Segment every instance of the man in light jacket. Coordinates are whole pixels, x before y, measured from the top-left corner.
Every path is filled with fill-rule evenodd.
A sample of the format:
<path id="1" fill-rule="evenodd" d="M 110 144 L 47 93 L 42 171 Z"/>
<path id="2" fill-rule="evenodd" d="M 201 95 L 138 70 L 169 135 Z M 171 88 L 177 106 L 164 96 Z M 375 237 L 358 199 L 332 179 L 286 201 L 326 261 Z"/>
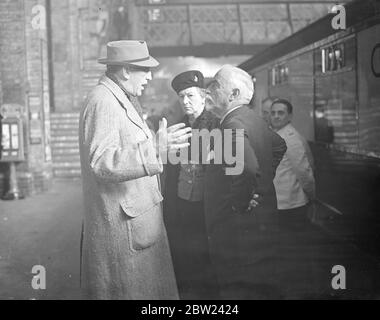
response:
<path id="1" fill-rule="evenodd" d="M 313 169 L 313 158 L 309 147 L 306 141 L 291 124 L 293 112 L 293 106 L 287 99 L 275 99 L 271 108 L 271 123 L 273 128 L 286 142 L 287 146 L 287 150 L 283 159 L 277 169 L 276 176 L 274 182 L 276 190 L 278 207 L 281 216 L 289 215 L 292 216 L 296 215 L 301 216 L 306 219 L 307 210 L 307 206 L 315 197 L 315 183 Z"/>
<path id="2" fill-rule="evenodd" d="M 297 298 L 301 299 L 308 294 L 307 289 L 303 292 L 298 289 L 295 291 L 295 283 L 292 279 L 296 276 L 311 284 L 314 266 L 313 259 L 313 254 L 314 247 L 310 237 L 315 231 L 308 217 L 308 210 L 312 202 L 315 198 L 315 182 L 313 170 L 313 158 L 309 147 L 305 139 L 291 124 L 293 112 L 293 106 L 287 99 L 278 99 L 273 102 L 271 109 L 271 121 L 273 129 L 286 141 L 287 150 L 283 159 L 277 169 L 276 176 L 274 180 L 274 184 L 276 189 L 279 224 L 279 239 L 280 247 L 279 252 L 282 259 L 282 268 L 277 269 L 278 274 L 281 274 L 281 278 L 286 280 L 282 282 L 282 287 L 285 292 L 294 292 Z"/>

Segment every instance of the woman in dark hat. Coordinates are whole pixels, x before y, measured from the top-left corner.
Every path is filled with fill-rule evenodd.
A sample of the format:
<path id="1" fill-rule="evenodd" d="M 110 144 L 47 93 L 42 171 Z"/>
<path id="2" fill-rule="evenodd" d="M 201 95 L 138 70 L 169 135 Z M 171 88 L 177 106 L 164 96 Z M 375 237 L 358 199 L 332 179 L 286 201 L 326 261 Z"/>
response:
<path id="1" fill-rule="evenodd" d="M 164 205 L 164 213 L 177 281 L 181 297 L 187 299 L 211 299 L 216 298 L 217 291 L 208 252 L 208 243 L 206 231 L 204 212 L 204 173 L 205 167 L 202 163 L 202 146 L 201 143 L 195 160 L 191 158 L 191 144 L 188 151 L 190 161 L 183 161 L 177 165 L 168 164 L 166 168 L 166 175 Z M 185 123 L 194 130 L 200 130 L 205 129 L 211 131 L 218 126 L 219 120 L 210 112 L 206 110 L 206 92 L 204 88 L 204 75 L 198 71 L 187 71 L 176 76 L 172 82 L 172 86 L 178 95 L 180 104 L 186 116 L 181 122 Z"/>

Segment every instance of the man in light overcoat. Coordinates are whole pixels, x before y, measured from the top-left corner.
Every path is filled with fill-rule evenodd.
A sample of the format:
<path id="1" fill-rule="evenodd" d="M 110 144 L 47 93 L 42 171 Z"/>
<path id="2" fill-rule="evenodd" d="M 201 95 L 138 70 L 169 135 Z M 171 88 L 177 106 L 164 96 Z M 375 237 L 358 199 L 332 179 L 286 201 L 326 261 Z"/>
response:
<path id="1" fill-rule="evenodd" d="M 159 133 L 154 137 L 143 119 L 141 109 L 137 99 L 142 93 L 146 84 L 152 79 L 151 68 L 159 65 L 150 55 L 146 43 L 142 41 L 118 41 L 107 44 L 107 57 L 98 61 L 107 65 L 107 71 L 98 84 L 89 94 L 80 115 L 80 149 L 85 209 L 81 261 L 81 283 L 86 299 L 158 300 L 179 299 L 166 232 L 163 221 L 159 175 L 162 171 L 162 157 L 169 150 L 188 146 L 187 141 L 191 128 L 183 129 L 185 125 L 181 124 L 167 129 L 167 123 L 165 119 L 161 122 Z"/>

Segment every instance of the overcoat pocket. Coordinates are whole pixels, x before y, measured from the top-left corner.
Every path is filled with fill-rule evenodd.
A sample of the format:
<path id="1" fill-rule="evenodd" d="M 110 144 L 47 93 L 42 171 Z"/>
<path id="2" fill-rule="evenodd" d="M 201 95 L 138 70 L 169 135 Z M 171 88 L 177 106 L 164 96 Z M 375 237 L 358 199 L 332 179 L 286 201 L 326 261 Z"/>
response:
<path id="1" fill-rule="evenodd" d="M 156 243 L 162 235 L 163 229 L 162 213 L 160 207 L 163 198 L 161 194 L 158 190 L 154 190 L 148 195 L 138 195 L 133 199 L 126 201 L 121 201 L 121 206 L 123 210 L 129 217 L 127 221 L 128 225 L 130 246 L 132 251 L 140 251 L 150 247 Z"/>

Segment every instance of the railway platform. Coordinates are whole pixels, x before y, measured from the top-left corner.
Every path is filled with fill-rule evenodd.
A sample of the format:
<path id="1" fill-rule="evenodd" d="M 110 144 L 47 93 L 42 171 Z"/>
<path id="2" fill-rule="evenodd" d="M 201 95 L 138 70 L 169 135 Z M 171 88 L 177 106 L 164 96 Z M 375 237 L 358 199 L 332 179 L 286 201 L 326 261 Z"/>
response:
<path id="1" fill-rule="evenodd" d="M 0 202 L 0 299 L 10 300 L 17 299 L 56 300 L 81 299 L 79 284 L 79 267 L 80 237 L 82 217 L 82 194 L 80 180 L 55 180 L 52 189 L 47 193 L 16 202 Z M 319 211 L 320 219 L 319 224 L 296 233 L 302 237 L 302 241 L 293 240 L 294 245 L 284 248 L 276 264 L 278 272 L 277 282 L 268 286 L 255 283 L 261 290 L 263 299 L 380 299 L 380 256 L 376 250 L 367 246 L 368 238 L 358 238 L 361 233 L 354 233 L 349 230 L 356 230 L 347 218 L 345 224 L 325 212 Z M 34 290 L 31 285 L 33 277 L 31 270 L 36 264 L 46 267 L 46 290 Z M 334 290 L 331 284 L 333 279 L 332 268 L 337 265 L 344 266 L 346 273 L 346 290 Z M 268 271 L 262 270 L 257 274 L 264 280 L 269 276 Z M 305 268 L 305 256 L 311 268 Z M 198 299 L 194 296 L 185 294 L 185 298 Z"/>

